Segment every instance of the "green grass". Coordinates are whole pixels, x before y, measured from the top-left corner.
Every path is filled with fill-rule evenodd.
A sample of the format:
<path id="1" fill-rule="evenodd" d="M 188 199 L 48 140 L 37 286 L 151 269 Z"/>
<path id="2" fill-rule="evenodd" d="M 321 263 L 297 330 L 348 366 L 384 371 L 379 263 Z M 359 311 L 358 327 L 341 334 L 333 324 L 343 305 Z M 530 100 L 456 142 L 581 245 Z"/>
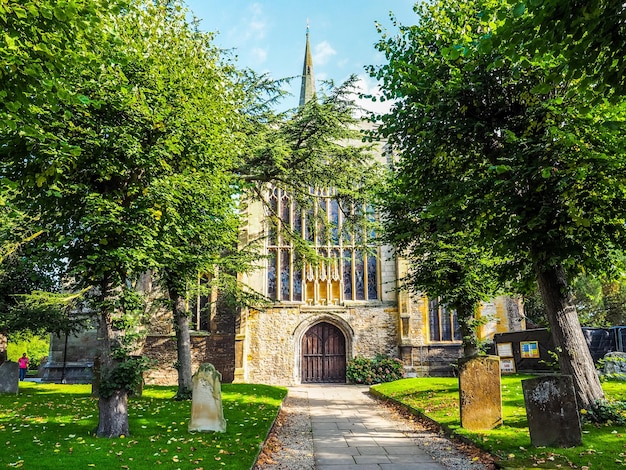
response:
<path id="1" fill-rule="evenodd" d="M 372 389 L 378 394 L 396 401 L 417 412 L 441 424 L 448 432 L 465 437 L 500 460 L 503 467 L 510 468 L 546 468 L 611 469 L 626 468 L 626 426 L 584 424 L 583 429 L 583 446 L 565 449 L 557 448 L 536 448 L 531 446 L 521 384 L 521 380 L 531 376 L 514 375 L 502 377 L 502 401 L 503 425 L 490 431 L 471 432 L 460 427 L 458 378 L 411 378 L 373 386 Z M 626 382 L 605 382 L 603 386 L 608 399 L 626 401 Z"/>
<path id="2" fill-rule="evenodd" d="M 142 397 L 129 399 L 129 415 L 130 435 L 115 439 L 98 438 L 94 436 L 98 416 L 97 399 L 90 397 L 91 385 L 67 385 L 20 382 L 20 393 L 16 395 L 0 395 L 0 468 L 53 469 L 153 469 L 158 466 L 167 469 L 250 469 L 273 422 L 286 392 L 286 388 L 247 384 L 222 384 L 222 400 L 227 426 L 226 433 L 189 433 L 187 429 L 191 411 L 191 401 L 172 401 L 176 387 L 145 386 Z"/>

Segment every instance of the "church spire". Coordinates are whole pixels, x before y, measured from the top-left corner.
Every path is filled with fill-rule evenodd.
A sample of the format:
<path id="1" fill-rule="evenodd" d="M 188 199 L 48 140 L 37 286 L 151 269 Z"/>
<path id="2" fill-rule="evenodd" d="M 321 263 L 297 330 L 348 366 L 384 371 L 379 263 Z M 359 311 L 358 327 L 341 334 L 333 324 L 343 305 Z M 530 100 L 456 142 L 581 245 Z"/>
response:
<path id="1" fill-rule="evenodd" d="M 312 98 L 315 96 L 315 85 L 313 71 L 313 65 L 310 47 L 309 36 L 309 26 L 307 21 L 306 41 L 302 80 L 299 106 L 302 106 Z"/>

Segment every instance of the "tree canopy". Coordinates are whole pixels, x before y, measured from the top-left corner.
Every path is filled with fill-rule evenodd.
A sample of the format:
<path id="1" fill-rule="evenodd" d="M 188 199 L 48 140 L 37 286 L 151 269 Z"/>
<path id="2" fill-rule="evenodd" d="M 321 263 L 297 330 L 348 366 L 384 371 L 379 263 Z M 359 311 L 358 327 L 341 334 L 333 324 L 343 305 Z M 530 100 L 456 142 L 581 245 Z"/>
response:
<path id="1" fill-rule="evenodd" d="M 246 198 L 263 198 L 268 185 L 275 184 L 295 193 L 302 203 L 312 204 L 309 187 L 333 187 L 347 203 L 360 201 L 376 175 L 365 146 L 350 144 L 358 139 L 350 94 L 352 81 L 319 94 L 320 99 L 290 113 L 274 113 L 267 104 L 282 95 L 275 82 L 236 70 L 212 44 L 212 34 L 199 32 L 187 19 L 187 11 L 178 1 L 76 2 L 6 2 L 0 7 L 6 33 L 2 47 L 4 78 L 12 68 L 16 72 L 0 84 L 0 174 L 3 208 L 0 217 L 15 221 L 24 220 L 29 229 L 16 236 L 16 250 L 34 234 L 32 260 L 41 264 L 48 259 L 64 260 L 57 275 L 65 290 L 81 294 L 87 309 L 98 317 L 100 343 L 100 420 L 97 432 L 99 436 L 117 436 L 128 432 L 126 396 L 137 377 L 122 330 L 136 331 L 130 319 L 141 320 L 144 302 L 132 289 L 144 271 L 156 272 L 169 294 L 177 326 L 189 326 L 186 298 L 190 281 L 226 262 L 230 274 L 249 266 L 260 254 L 238 253 L 231 257 L 237 239 L 241 204 Z"/>
<path id="2" fill-rule="evenodd" d="M 126 314 L 136 317 L 141 304 L 127 289 L 143 271 L 161 266 L 164 260 L 177 258 L 176 248 L 194 242 L 181 229 L 174 235 L 168 221 L 176 205 L 202 203 L 206 220 L 213 220 L 213 229 L 204 235 L 212 240 L 233 236 L 216 222 L 232 209 L 232 195 L 236 190 L 231 170 L 238 151 L 236 136 L 241 99 L 231 67 L 222 63 L 219 51 L 210 44 L 211 36 L 197 31 L 186 21 L 185 10 L 176 2 L 136 2 L 119 9 L 93 7 L 84 18 L 77 3 L 70 16 L 54 10 L 45 28 L 54 29 L 56 22 L 69 23 L 52 34 L 51 46 L 72 44 L 73 50 L 57 48 L 49 51 L 51 66 L 38 68 L 39 82 L 28 73 L 22 84 L 28 91 L 18 96 L 27 103 L 12 107 L 21 124 L 2 128 L 2 180 L 16 187 L 12 203 L 46 234 L 48 245 L 58 259 L 66 260 L 65 280 L 72 280 L 71 290 L 93 288 L 85 298 L 91 311 L 98 312 L 102 349 L 100 355 L 101 383 L 99 436 L 115 436 L 128 432 L 125 398 L 128 385 L 120 377 L 121 368 L 113 362 L 118 337 L 115 327 L 127 325 Z M 28 61 L 36 63 L 41 48 L 47 48 L 46 35 L 42 33 L 40 47 L 21 51 Z M 11 5 L 11 17 L 17 25 L 24 15 L 38 19 L 35 8 L 25 13 L 16 5 Z M 17 41 L 26 41 L 23 28 L 15 27 Z M 50 97 L 45 80 L 50 78 L 54 94 Z M 8 90 L 19 90 L 20 84 L 9 83 Z M 188 188 L 193 184 L 199 184 L 191 196 Z"/>
<path id="3" fill-rule="evenodd" d="M 399 209 L 398 199 L 404 201 L 412 219 L 437 224 L 429 239 L 459 232 L 466 235 L 462 239 L 477 248 L 485 247 L 502 261 L 492 267 L 502 281 L 515 281 L 521 290 L 525 282 L 539 282 L 556 344 L 562 347 L 561 364 L 563 371 L 574 375 L 581 406 L 590 405 L 603 395 L 590 357 L 585 356 L 586 348 L 566 281 L 580 271 L 610 271 L 617 249 L 623 246 L 625 197 L 622 189 L 626 167 L 624 133 L 615 131 L 624 122 L 624 103 L 589 105 L 583 95 L 570 92 L 582 83 L 563 74 L 561 80 L 546 82 L 545 78 L 563 68 L 564 56 L 542 56 L 542 61 L 530 62 L 523 53 L 501 61 L 501 51 L 484 45 L 484 37 L 513 42 L 510 48 L 523 49 L 525 43 L 514 42 L 517 37 L 497 36 L 505 21 L 497 15 L 506 3 L 479 0 L 467 2 L 437 2 L 415 6 L 420 21 L 414 26 L 400 26 L 399 37 L 384 36 L 377 46 L 389 61 L 371 72 L 383 81 L 384 98 L 394 101 L 390 115 L 380 116 L 380 132 L 400 154 L 394 177 L 403 187 L 390 198 Z"/>
<path id="4" fill-rule="evenodd" d="M 585 94 L 586 98 L 591 101 L 601 97 L 617 99 L 626 92 L 626 60 L 623 53 L 626 43 L 626 6 L 618 1 L 606 0 L 581 1 L 577 0 L 556 0 L 524 1 L 512 0 L 499 5 L 498 17 L 505 20 L 493 42 L 496 47 L 514 57 L 522 55 L 531 61 L 543 60 L 547 57 L 558 58 L 560 62 L 558 73 L 547 75 L 546 81 L 559 80 L 559 75 L 578 81 L 576 92 Z M 492 37 L 484 38 L 491 42 Z"/>

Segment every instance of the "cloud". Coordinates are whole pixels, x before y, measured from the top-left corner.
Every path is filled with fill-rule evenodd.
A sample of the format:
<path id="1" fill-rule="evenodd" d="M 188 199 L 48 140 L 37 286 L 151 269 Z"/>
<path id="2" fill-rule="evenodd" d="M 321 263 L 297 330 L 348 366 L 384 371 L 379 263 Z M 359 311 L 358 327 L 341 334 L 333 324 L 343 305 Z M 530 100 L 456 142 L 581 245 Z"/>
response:
<path id="1" fill-rule="evenodd" d="M 239 20 L 236 25 L 228 31 L 228 36 L 230 40 L 237 48 L 249 42 L 259 41 L 265 38 L 268 30 L 269 22 L 267 15 L 264 12 L 261 3 L 252 3 L 242 12 Z"/>
<path id="2" fill-rule="evenodd" d="M 329 79 L 328 74 L 325 72 L 317 72 L 316 70 L 315 74 L 315 78 L 316 82 L 322 82 Z"/>
<path id="3" fill-rule="evenodd" d="M 267 58 L 267 49 L 256 47 L 251 50 L 251 54 L 254 59 L 255 63 L 256 63 L 260 64 L 265 62 Z"/>
<path id="4" fill-rule="evenodd" d="M 388 113 L 393 103 L 392 101 L 381 101 L 382 92 L 379 84 L 368 76 L 359 75 L 356 83 L 355 84 L 359 93 L 366 95 L 370 95 L 376 98 L 376 102 L 369 98 L 356 98 L 357 105 L 367 111 L 377 114 L 384 114 Z M 362 112 L 363 115 L 367 114 L 366 112 Z"/>
<path id="5" fill-rule="evenodd" d="M 313 63 L 316 65 L 323 65 L 333 56 L 337 54 L 328 41 L 323 41 L 314 47 L 313 56 Z"/>

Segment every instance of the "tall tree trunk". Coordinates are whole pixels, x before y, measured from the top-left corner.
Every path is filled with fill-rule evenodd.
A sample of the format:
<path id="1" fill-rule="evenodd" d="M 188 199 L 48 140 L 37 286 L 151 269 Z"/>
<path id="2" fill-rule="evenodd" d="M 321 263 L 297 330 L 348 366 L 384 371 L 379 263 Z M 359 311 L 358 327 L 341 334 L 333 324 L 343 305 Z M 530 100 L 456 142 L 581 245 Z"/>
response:
<path id="1" fill-rule="evenodd" d="M 480 351 L 478 344 L 479 342 L 476 328 L 473 324 L 474 316 L 476 312 L 476 306 L 460 305 L 456 305 L 455 308 L 457 312 L 457 317 L 459 325 L 459 329 L 462 337 L 463 355 L 465 357 L 470 357 L 478 355 Z"/>
<path id="2" fill-rule="evenodd" d="M 545 307 L 554 343 L 557 348 L 561 373 L 572 376 L 578 400 L 578 407 L 587 409 L 591 408 L 599 399 L 603 399 L 604 395 L 594 363 L 582 331 L 575 305 L 568 289 L 568 285 L 564 269 L 560 266 L 539 267 L 535 269 L 539 288 Z"/>
<path id="3" fill-rule="evenodd" d="M 175 398 L 179 400 L 191 399 L 193 385 L 192 380 L 192 367 L 189 322 L 189 313 L 186 307 L 185 300 L 176 287 L 173 282 L 168 282 L 168 292 L 172 304 L 175 334 L 176 333 L 177 351 L 178 390 Z"/>
<path id="4" fill-rule="evenodd" d="M 106 398 L 99 396 L 99 421 L 96 433 L 98 437 L 104 437 L 111 438 L 129 434 L 128 413 L 128 400 L 126 390 L 116 390 L 111 397 Z"/>
<path id="5" fill-rule="evenodd" d="M 112 314 L 111 309 L 113 304 L 108 283 L 103 282 L 102 287 L 100 307 L 101 308 L 98 327 L 100 343 L 100 384 L 99 405 L 99 419 L 96 433 L 97 437 L 117 437 L 129 434 L 127 390 L 115 390 L 111 396 L 103 396 L 102 388 L 107 380 L 107 376 L 116 366 L 112 357 Z"/>

